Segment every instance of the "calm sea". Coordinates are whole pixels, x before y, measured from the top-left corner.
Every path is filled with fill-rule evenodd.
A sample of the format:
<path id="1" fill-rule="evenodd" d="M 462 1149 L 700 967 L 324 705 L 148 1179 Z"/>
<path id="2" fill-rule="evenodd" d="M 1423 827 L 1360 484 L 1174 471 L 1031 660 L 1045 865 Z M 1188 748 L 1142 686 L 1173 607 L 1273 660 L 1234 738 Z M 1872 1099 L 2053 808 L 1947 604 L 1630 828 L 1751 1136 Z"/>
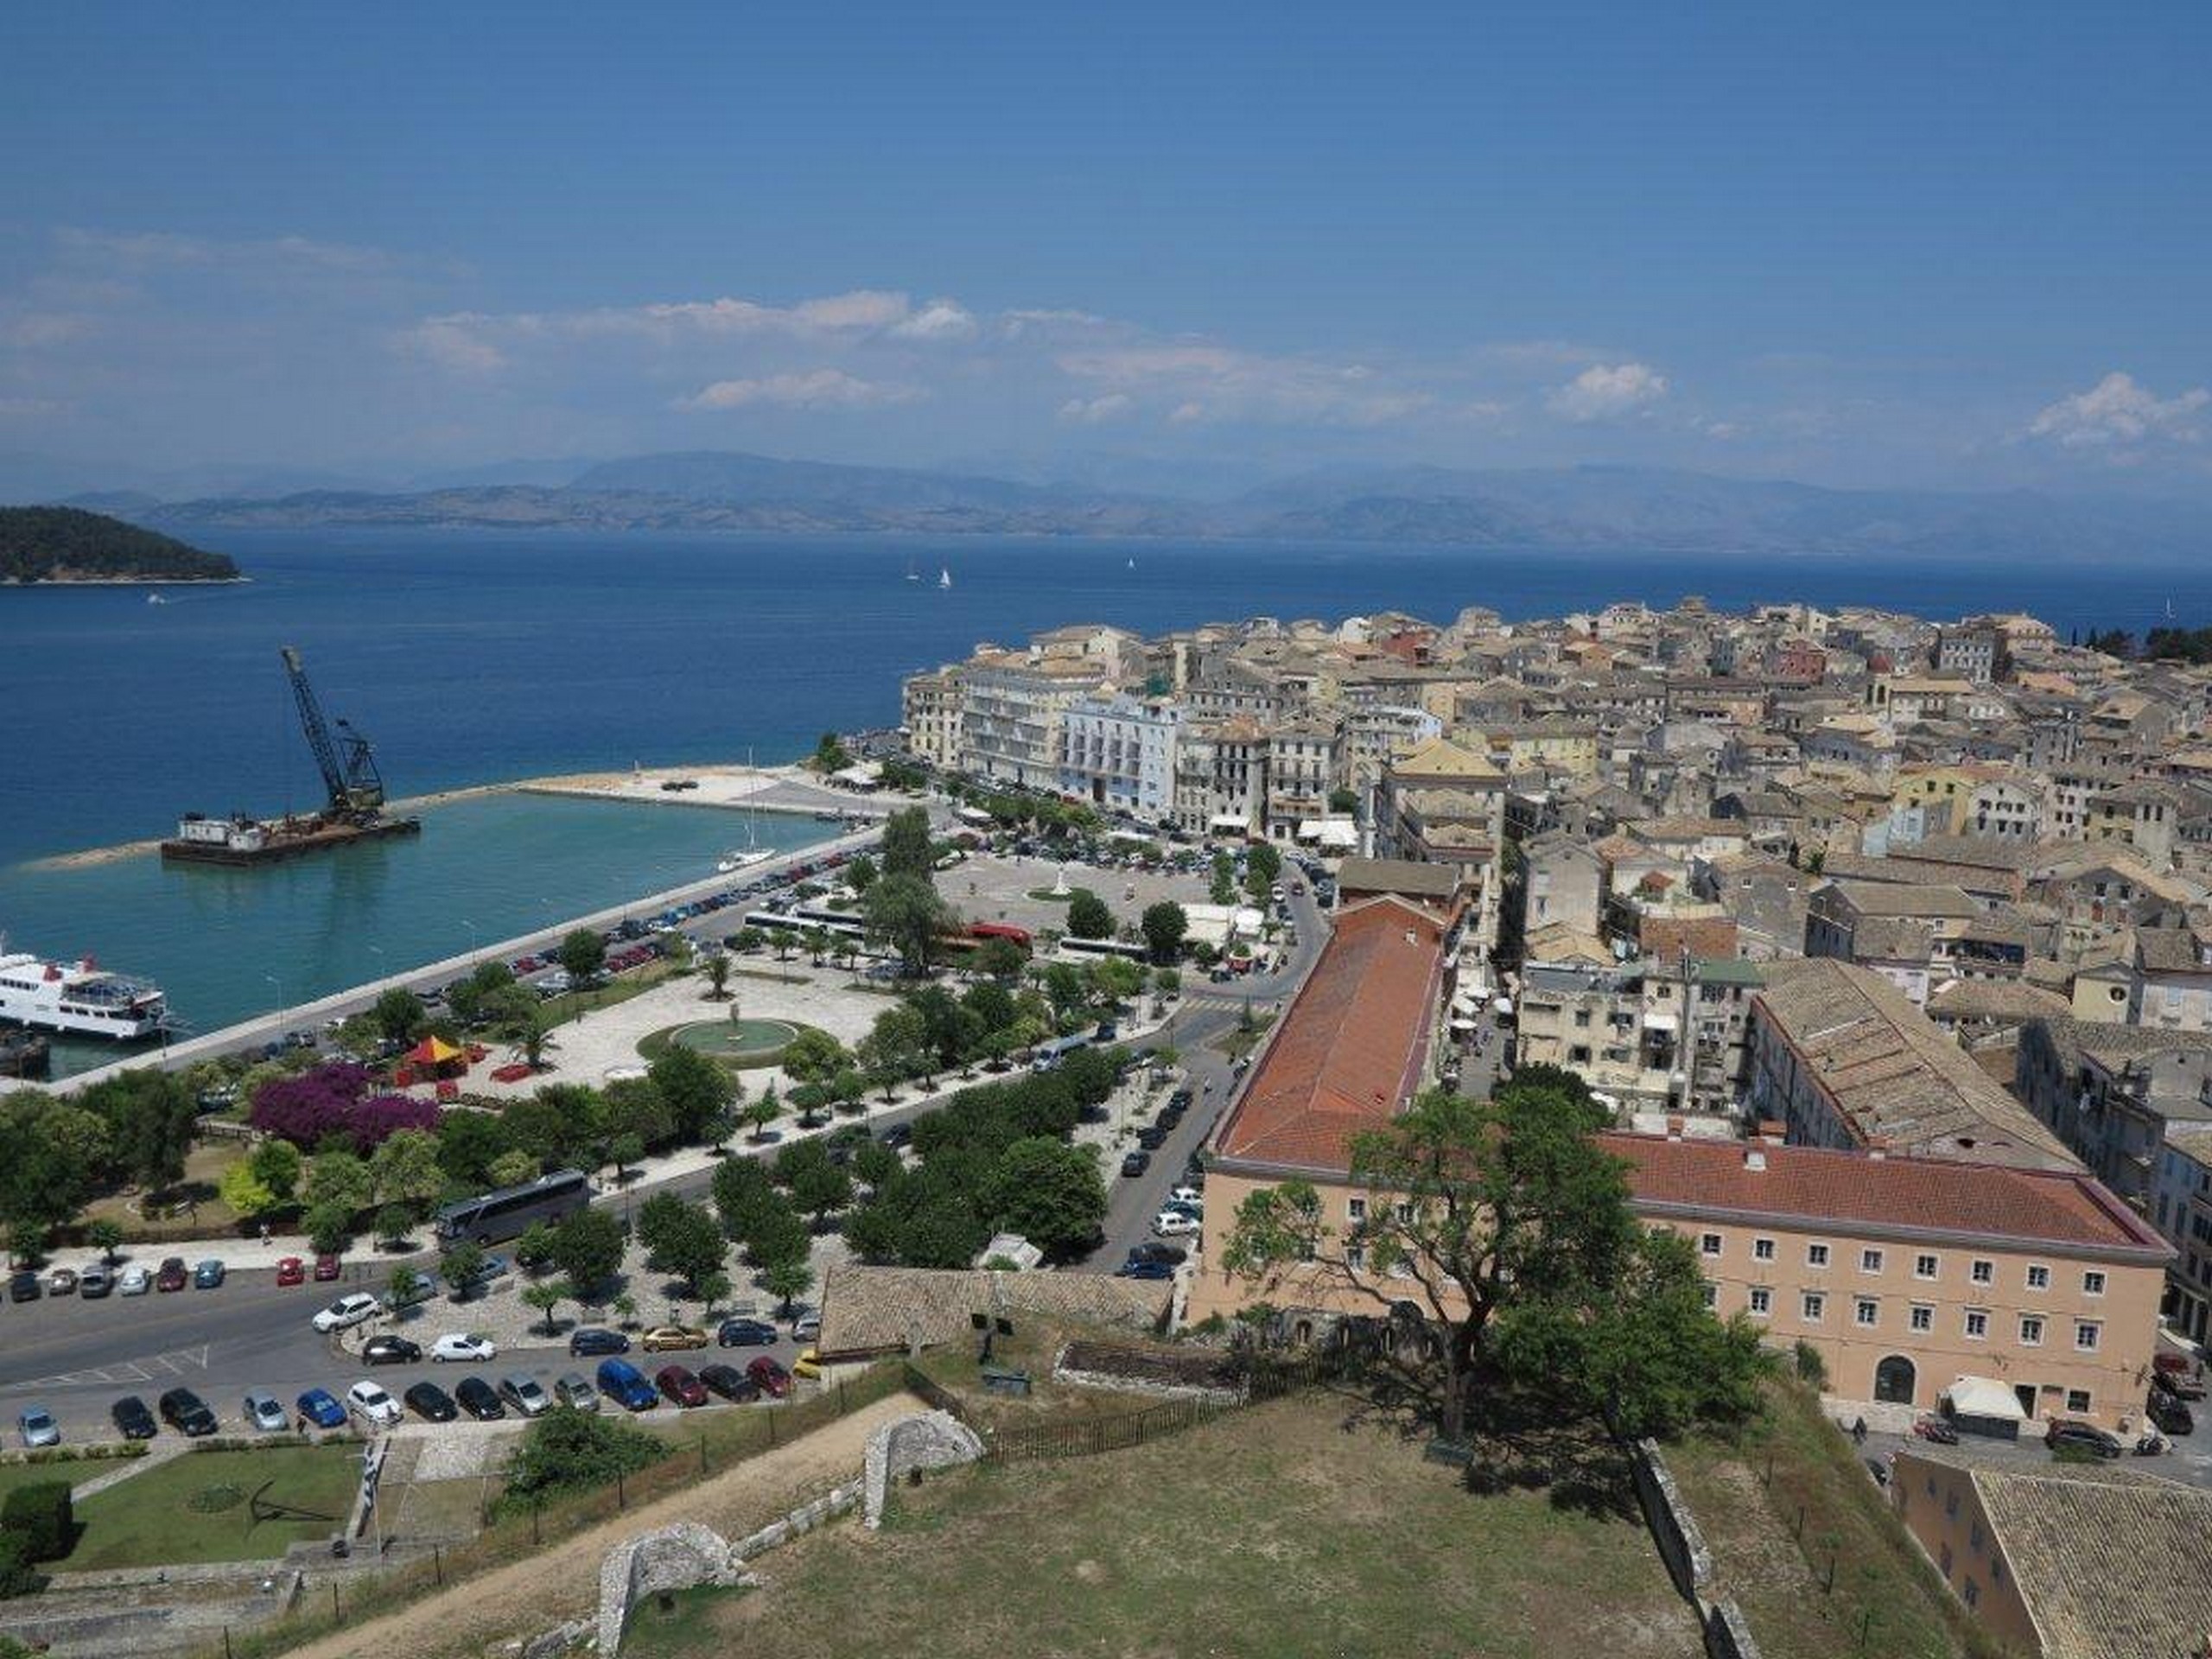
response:
<path id="1" fill-rule="evenodd" d="M 1890 604 L 1939 617 L 2000 607 L 2032 610 L 2059 626 L 2149 626 L 2171 602 L 2183 620 L 2212 618 L 2212 569 L 2026 567 L 2008 563 L 1519 555 L 1435 549 L 904 538 L 742 539 L 238 531 L 200 538 L 236 556 L 254 580 L 237 588 L 171 590 L 165 606 L 131 588 L 0 591 L 0 927 L 17 947 L 59 955 L 85 950 L 163 980 L 185 1018 L 203 1028 L 701 874 L 741 834 L 721 814 L 510 799 L 444 808 L 420 839 L 247 875 L 164 869 L 149 859 L 69 872 L 22 869 L 22 860 L 166 834 L 182 810 L 273 811 L 315 804 L 321 791 L 276 660 L 279 645 L 300 645 L 326 708 L 371 735 L 395 796 L 551 772 L 698 760 L 794 758 L 824 729 L 895 723 L 901 675 L 1062 622 L 1096 620 L 1150 632 L 1256 613 L 1332 618 L 1389 607 L 1443 620 L 1471 603 L 1529 618 L 1634 597 L 1662 604 L 1694 591 L 1724 608 L 1783 598 Z M 815 826 L 762 818 L 761 836 L 811 836 Z"/>

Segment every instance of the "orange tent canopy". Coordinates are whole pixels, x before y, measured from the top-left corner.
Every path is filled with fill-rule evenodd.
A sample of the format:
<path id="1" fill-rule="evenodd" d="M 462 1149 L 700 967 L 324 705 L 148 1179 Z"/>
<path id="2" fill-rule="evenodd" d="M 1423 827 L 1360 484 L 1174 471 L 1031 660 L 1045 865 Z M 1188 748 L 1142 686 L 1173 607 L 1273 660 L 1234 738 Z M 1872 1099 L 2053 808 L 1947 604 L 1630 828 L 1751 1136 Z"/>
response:
<path id="1" fill-rule="evenodd" d="M 415 1066 L 440 1066 L 463 1058 L 463 1050 L 435 1036 L 426 1038 L 403 1058 Z"/>

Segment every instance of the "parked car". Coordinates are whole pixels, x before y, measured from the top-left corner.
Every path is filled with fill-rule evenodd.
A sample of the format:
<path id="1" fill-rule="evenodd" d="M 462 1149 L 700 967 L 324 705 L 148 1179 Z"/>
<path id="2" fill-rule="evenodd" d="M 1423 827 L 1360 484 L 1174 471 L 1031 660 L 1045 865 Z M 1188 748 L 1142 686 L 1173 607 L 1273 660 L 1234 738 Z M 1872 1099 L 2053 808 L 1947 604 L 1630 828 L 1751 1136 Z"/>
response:
<path id="1" fill-rule="evenodd" d="M 115 1276 L 105 1265 L 94 1264 L 85 1268 L 79 1276 L 79 1294 L 83 1299 L 92 1300 L 105 1299 L 115 1288 Z"/>
<path id="2" fill-rule="evenodd" d="M 1135 1136 L 1138 1147 L 1147 1153 L 1159 1150 L 1164 1144 L 1170 1129 L 1166 1126 L 1156 1122 L 1140 1128 Z"/>
<path id="3" fill-rule="evenodd" d="M 764 1394 L 772 1398 L 784 1398 L 790 1393 L 792 1384 L 791 1374 L 772 1357 L 761 1356 L 750 1362 L 747 1368 L 747 1375 Z"/>
<path id="4" fill-rule="evenodd" d="M 118 1275 L 116 1287 L 118 1294 L 124 1296 L 137 1296 L 147 1294 L 151 1288 L 152 1274 L 143 1265 L 133 1264 L 124 1268 Z"/>
<path id="5" fill-rule="evenodd" d="M 294 1405 L 300 1426 L 331 1429 L 344 1427 L 347 1415 L 343 1405 L 326 1389 L 316 1388 L 308 1389 L 298 1396 Z"/>
<path id="6" fill-rule="evenodd" d="M 220 1287 L 225 1281 L 226 1271 L 225 1263 L 219 1259 L 208 1258 L 197 1262 L 193 1270 L 193 1283 L 197 1289 L 210 1289 Z"/>
<path id="7" fill-rule="evenodd" d="M 671 1324 L 645 1332 L 639 1345 L 647 1353 L 697 1349 L 709 1346 L 709 1335 L 703 1328 Z"/>
<path id="8" fill-rule="evenodd" d="M 18 1432 L 23 1446 L 28 1449 L 37 1450 L 59 1445 L 61 1439 L 59 1423 L 48 1408 L 40 1405 L 32 1405 L 23 1409 L 18 1415 Z"/>
<path id="9" fill-rule="evenodd" d="M 810 1343 L 818 1339 L 821 1332 L 821 1319 L 818 1312 L 808 1311 L 795 1315 L 791 1319 L 790 1328 L 792 1339 L 798 1342 Z"/>
<path id="10" fill-rule="evenodd" d="M 1179 1211 L 1166 1210 L 1156 1215 L 1151 1228 L 1154 1234 L 1161 1237 L 1191 1236 L 1201 1230 L 1201 1224 L 1195 1218 Z"/>
<path id="11" fill-rule="evenodd" d="M 663 1396 L 681 1408 L 695 1408 L 708 1403 L 708 1392 L 701 1380 L 689 1368 L 680 1364 L 670 1364 L 655 1374 L 655 1386 Z"/>
<path id="12" fill-rule="evenodd" d="M 1187 1260 L 1187 1252 L 1183 1247 L 1160 1242 L 1147 1242 L 1132 1247 L 1128 1253 L 1128 1261 L 1132 1263 L 1141 1262 L 1179 1266 Z"/>
<path id="13" fill-rule="evenodd" d="M 1203 1208 L 1203 1193 L 1198 1188 L 1187 1185 L 1179 1185 L 1171 1190 L 1167 1196 L 1167 1202 L 1171 1205 L 1185 1205 Z"/>
<path id="14" fill-rule="evenodd" d="M 763 1346 L 773 1344 L 778 1339 L 778 1331 L 773 1324 L 755 1318 L 734 1317 L 722 1320 L 717 1332 L 717 1344 L 721 1347 Z"/>
<path id="15" fill-rule="evenodd" d="M 158 1400 L 158 1412 L 162 1420 L 188 1437 L 195 1438 L 212 1435 L 218 1432 L 219 1424 L 213 1413 L 193 1390 L 182 1387 L 167 1391 Z"/>
<path id="16" fill-rule="evenodd" d="M 487 1338 L 474 1332 L 455 1332 L 441 1335 L 430 1344 L 429 1357 L 435 1363 L 454 1362 L 484 1362 L 497 1357 L 497 1346 Z"/>
<path id="17" fill-rule="evenodd" d="M 512 1372 L 501 1378 L 498 1389 L 502 1400 L 527 1418 L 541 1416 L 551 1408 L 552 1401 L 542 1384 L 533 1376 L 526 1373 Z"/>
<path id="18" fill-rule="evenodd" d="M 275 1282 L 278 1287 L 291 1287 L 302 1284 L 306 1279 L 305 1265 L 299 1256 L 287 1256 L 280 1259 L 276 1265 Z"/>
<path id="19" fill-rule="evenodd" d="M 1117 1269 L 1115 1275 L 1135 1281 L 1164 1281 L 1173 1280 L 1176 1274 L 1176 1268 L 1169 1263 L 1128 1261 Z"/>
<path id="20" fill-rule="evenodd" d="M 495 1389 L 481 1377 L 472 1376 L 462 1380 L 454 1391 L 456 1402 L 462 1409 L 477 1421 L 499 1421 L 505 1415 L 505 1407 Z"/>
<path id="21" fill-rule="evenodd" d="M 817 1347 L 809 1346 L 795 1357 L 791 1369 L 795 1377 L 818 1380 L 823 1375 L 823 1368 Z"/>
<path id="22" fill-rule="evenodd" d="M 2101 1458 L 2116 1459 L 2123 1455 L 2124 1446 L 2118 1437 L 2089 1423 L 2075 1419 L 2059 1418 L 2051 1421 L 2046 1428 L 2045 1445 L 2055 1453 L 2069 1448 L 2084 1450 Z"/>
<path id="23" fill-rule="evenodd" d="M 386 1332 L 371 1338 L 362 1349 L 361 1357 L 364 1363 L 370 1365 L 417 1363 L 423 1358 L 423 1349 L 419 1344 L 407 1338 Z"/>
<path id="24" fill-rule="evenodd" d="M 138 1396 L 124 1396 L 115 1402 L 111 1409 L 111 1419 L 118 1432 L 127 1440 L 149 1440 L 156 1437 L 158 1432 L 158 1423 L 151 1411 Z"/>
<path id="25" fill-rule="evenodd" d="M 639 1370 L 626 1360 L 611 1357 L 601 1361 L 595 1372 L 595 1383 L 601 1394 L 634 1413 L 650 1410 L 658 1403 L 658 1392 Z"/>
<path id="26" fill-rule="evenodd" d="M 2155 1385 L 2186 1401 L 2203 1399 L 2207 1392 L 2201 1366 L 2183 1355 L 2167 1352 L 2155 1356 L 2152 1381 Z"/>
<path id="27" fill-rule="evenodd" d="M 79 1287 L 79 1276 L 75 1270 L 66 1267 L 55 1267 L 48 1273 L 43 1286 L 48 1294 L 56 1296 L 75 1294 Z"/>
<path id="28" fill-rule="evenodd" d="M 2188 1435 L 2193 1433 L 2195 1421 L 2190 1407 L 2177 1395 L 2161 1389 L 2153 1389 L 2149 1395 L 2147 1414 L 2158 1429 L 2170 1435 Z"/>
<path id="29" fill-rule="evenodd" d="M 734 1402 L 746 1402 L 760 1398 L 760 1386 L 734 1367 L 726 1363 L 715 1363 L 702 1367 L 698 1374 L 701 1382 L 712 1392 Z"/>
<path id="30" fill-rule="evenodd" d="M 442 1423 L 454 1421 L 459 1412 L 454 1400 L 435 1383 L 423 1380 L 405 1389 L 403 1398 L 404 1404 L 428 1422 Z"/>
<path id="31" fill-rule="evenodd" d="M 381 1309 L 377 1297 L 365 1293 L 356 1292 L 342 1296 L 312 1317 L 311 1324 L 318 1332 L 327 1334 L 355 1326 L 376 1316 Z"/>
<path id="32" fill-rule="evenodd" d="M 349 1411 L 373 1427 L 393 1427 L 401 1421 L 402 1414 L 399 1405 L 388 1392 L 377 1383 L 365 1380 L 353 1384 L 348 1390 L 346 1402 Z"/>
<path id="33" fill-rule="evenodd" d="M 572 1357 L 617 1355 L 626 1353 L 631 1346 L 630 1338 L 620 1332 L 596 1327 L 582 1327 L 573 1332 L 569 1342 L 569 1351 Z"/>
<path id="34" fill-rule="evenodd" d="M 569 1372 L 556 1379 L 553 1391 L 555 1400 L 561 1406 L 584 1412 L 595 1413 L 600 1409 L 600 1396 L 591 1382 L 580 1373 Z"/>
<path id="35" fill-rule="evenodd" d="M 317 1255 L 314 1264 L 312 1277 L 315 1282 L 328 1282 L 336 1281 L 341 1275 L 342 1263 L 340 1255 L 333 1253 L 324 1253 Z"/>
<path id="36" fill-rule="evenodd" d="M 11 1301 L 19 1303 L 39 1300 L 43 1294 L 41 1280 L 35 1270 L 22 1269 L 11 1274 L 9 1282 L 9 1297 Z"/>
<path id="37" fill-rule="evenodd" d="M 184 1259 L 179 1255 L 164 1258 L 157 1269 L 155 1281 L 155 1289 L 161 1293 L 179 1292 L 185 1288 L 190 1276 Z"/>
<path id="38" fill-rule="evenodd" d="M 1149 1169 L 1150 1155 L 1147 1151 L 1139 1150 L 1126 1154 L 1121 1166 L 1121 1173 L 1125 1178 L 1135 1178 L 1142 1176 Z"/>

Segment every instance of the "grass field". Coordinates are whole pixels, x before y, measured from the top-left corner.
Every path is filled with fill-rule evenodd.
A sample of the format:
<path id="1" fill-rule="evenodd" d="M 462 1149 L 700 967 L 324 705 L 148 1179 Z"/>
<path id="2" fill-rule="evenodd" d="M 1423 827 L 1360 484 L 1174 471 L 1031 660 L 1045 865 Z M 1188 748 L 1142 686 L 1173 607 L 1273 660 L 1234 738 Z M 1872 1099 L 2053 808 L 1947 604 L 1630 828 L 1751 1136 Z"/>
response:
<path id="1" fill-rule="evenodd" d="M 1995 1653 L 1935 1575 L 1863 1467 L 1852 1444 L 1823 1419 L 1817 1399 L 1800 1386 L 1770 1383 L 1765 1416 L 1733 1437 L 1696 1436 L 1665 1453 L 1715 1558 L 1721 1594 L 1738 1600 L 1764 1651 L 1796 1659 L 1859 1659 L 1870 1653 L 1891 1659 L 1979 1659 Z"/>
<path id="2" fill-rule="evenodd" d="M 91 1497 L 75 1509 L 80 1530 L 77 1547 L 58 1567 L 67 1571 L 274 1558 L 296 1541 L 323 1538 L 343 1529 L 358 1487 L 360 1467 L 358 1446 L 334 1444 L 183 1454 L 168 1459 Z M 253 1521 L 251 1498 L 258 1491 L 265 1501 L 309 1512 L 319 1518 Z"/>
<path id="3" fill-rule="evenodd" d="M 641 1610 L 623 1651 L 677 1659 L 756 1646 L 803 1624 L 809 1649 L 854 1659 L 927 1653 L 933 1659 L 984 1659 L 984 1656 L 1300 1656 L 1541 1659 L 1599 1655 L 1685 1659 L 1701 1651 L 1694 1614 L 1673 1591 L 1624 1485 L 1597 1503 L 1524 1487 L 1475 1495 L 1455 1471 L 1421 1461 L 1418 1445 L 1334 1398 L 1310 1394 L 1254 1408 L 1128 1452 L 963 1469 L 899 1491 L 881 1533 L 842 1525 L 756 1560 L 761 1590 L 692 1592 Z"/>

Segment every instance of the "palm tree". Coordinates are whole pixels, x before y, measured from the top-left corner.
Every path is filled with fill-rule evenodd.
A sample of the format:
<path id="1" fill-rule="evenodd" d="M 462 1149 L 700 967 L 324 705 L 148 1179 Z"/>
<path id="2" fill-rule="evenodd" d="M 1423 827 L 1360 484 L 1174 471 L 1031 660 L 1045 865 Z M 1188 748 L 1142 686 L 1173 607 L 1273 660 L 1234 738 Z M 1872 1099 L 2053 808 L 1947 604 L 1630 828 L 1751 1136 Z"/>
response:
<path id="1" fill-rule="evenodd" d="M 705 970 L 709 986 L 707 1000 L 722 1000 L 727 995 L 727 986 L 731 969 L 730 963 L 726 954 L 717 953 L 708 959 Z"/>
<path id="2" fill-rule="evenodd" d="M 552 1026 L 541 1016 L 533 1016 L 519 1034 L 515 1046 L 515 1051 L 533 1072 L 546 1069 L 544 1057 L 548 1052 L 560 1046 L 552 1035 Z"/>
<path id="3" fill-rule="evenodd" d="M 811 956 L 813 966 L 818 969 L 822 966 L 831 944 L 831 936 L 826 929 L 817 926 L 808 930 L 804 937 L 804 943 Z"/>

